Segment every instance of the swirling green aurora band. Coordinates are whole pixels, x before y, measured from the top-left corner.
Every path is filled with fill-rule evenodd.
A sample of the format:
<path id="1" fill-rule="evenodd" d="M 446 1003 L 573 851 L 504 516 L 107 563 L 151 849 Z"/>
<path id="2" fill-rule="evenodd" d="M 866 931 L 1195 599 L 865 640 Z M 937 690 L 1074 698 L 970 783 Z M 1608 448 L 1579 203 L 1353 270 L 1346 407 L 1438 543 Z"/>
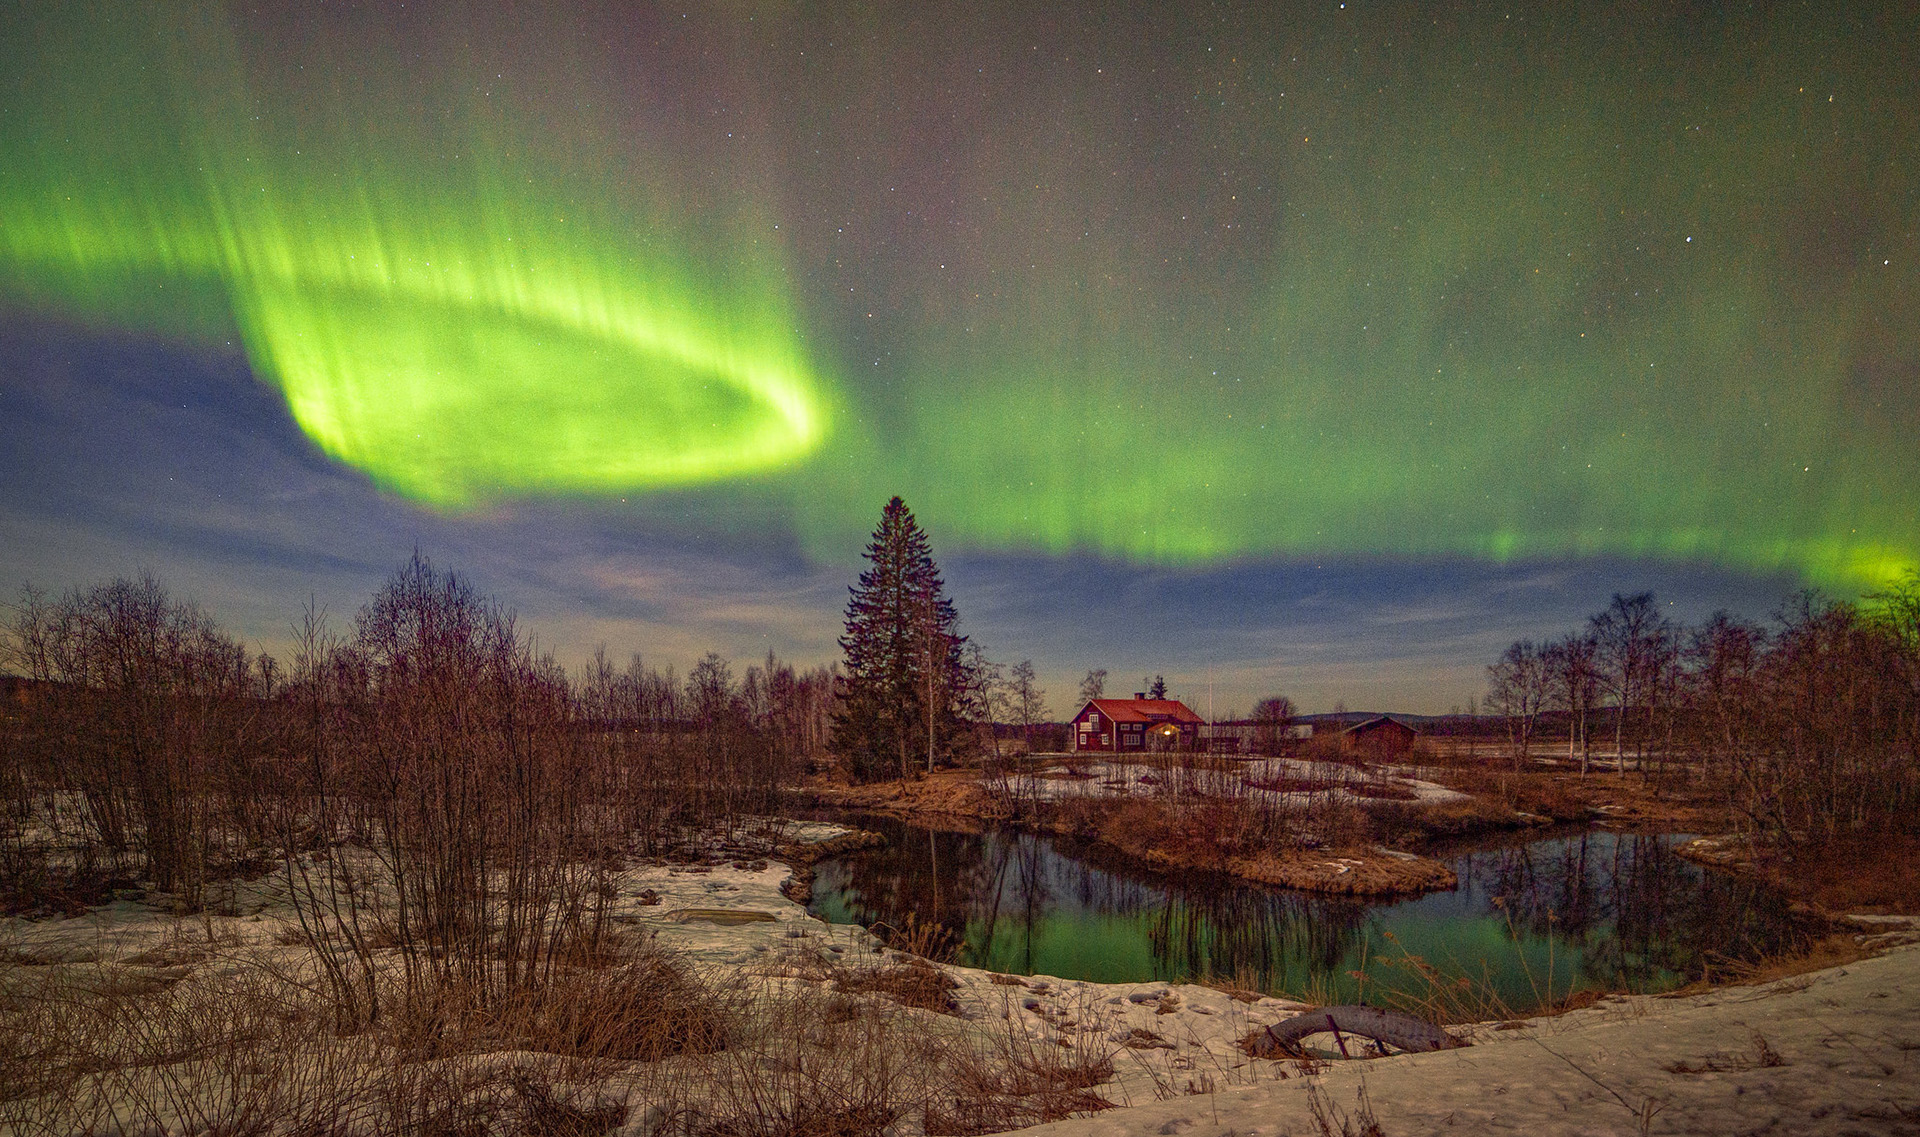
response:
<path id="1" fill-rule="evenodd" d="M 731 273 L 739 296 L 727 296 L 659 231 L 621 232 L 563 197 L 545 201 L 523 190 L 533 179 L 476 136 L 467 156 L 441 161 L 302 152 L 282 138 L 269 145 L 256 136 L 230 39 L 215 20 L 144 23 L 127 9 L 103 14 L 74 59 L 50 45 L 34 78 L 17 76 L 0 190 L 0 291 L 67 316 L 200 340 L 238 337 L 255 372 L 280 388 L 299 427 L 330 456 L 364 471 L 383 487 L 439 507 L 465 507 L 510 494 L 626 491 L 710 481 L 775 468 L 811 451 L 826 432 L 827 411 L 792 333 L 794 322 L 773 268 L 749 263 Z"/>
<path id="2" fill-rule="evenodd" d="M 1108 105 L 1093 88 L 1067 90 L 1085 125 L 1022 136 L 1017 85 L 993 91 L 1017 109 L 967 127 L 985 141 L 971 162 L 942 164 L 944 220 L 854 241 L 821 215 L 885 197 L 919 151 L 884 152 L 877 137 L 917 137 L 891 110 L 833 129 L 884 78 L 854 69 L 759 77 L 765 163 L 725 158 L 675 110 L 613 113 L 567 49 L 542 55 L 516 87 L 445 46 L 488 34 L 457 12 L 439 35 L 258 44 L 216 5 L 27 5 L 0 17 L 0 301 L 57 317 L 214 345 L 236 340 L 318 447 L 405 498 L 456 511 L 507 499 L 727 485 L 782 501 L 801 544 L 814 554 L 849 555 L 880 500 L 899 491 L 954 544 L 1201 566 L 1262 555 L 1481 559 L 1635 557 L 1792 573 L 1829 588 L 1870 589 L 1912 570 L 1920 544 L 1911 329 L 1919 315 L 1914 179 L 1889 163 L 1869 200 L 1847 161 L 1914 152 L 1912 118 L 1874 111 L 1897 60 L 1836 77 L 1837 98 L 1782 79 L 1750 100 L 1739 68 L 1702 67 L 1689 91 L 1723 121 L 1662 143 L 1674 112 L 1599 44 L 1593 65 L 1568 56 L 1553 99 L 1518 127 L 1500 117 L 1529 71 L 1522 41 L 1407 40 L 1422 68 L 1382 49 L 1357 99 L 1247 74 L 1248 98 L 1207 111 L 1215 131 L 1247 149 L 1214 185 L 1205 134 L 1166 133 L 1167 155 L 1099 131 Z M 779 46 L 827 17 L 767 10 L 753 32 Z M 481 46 L 518 63 L 535 34 L 513 26 Z M 861 55 L 871 66 L 931 49 L 905 40 Z M 1871 55 L 1881 38 L 1862 31 L 1837 58 Z M 854 15 L 873 36 L 906 35 L 882 17 Z M 1188 70 L 1238 65 L 1196 50 Z M 773 201 L 812 211 L 784 226 Z M 1085 158 L 1135 162 L 1129 178 Z"/>

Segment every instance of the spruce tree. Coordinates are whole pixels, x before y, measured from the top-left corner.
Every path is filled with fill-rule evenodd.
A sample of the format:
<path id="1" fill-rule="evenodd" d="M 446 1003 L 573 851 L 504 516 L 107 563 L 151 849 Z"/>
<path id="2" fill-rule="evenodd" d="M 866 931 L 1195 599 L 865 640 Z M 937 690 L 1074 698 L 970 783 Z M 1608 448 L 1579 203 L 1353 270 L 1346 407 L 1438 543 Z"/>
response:
<path id="1" fill-rule="evenodd" d="M 935 761 L 949 757 L 960 736 L 958 702 L 966 688 L 962 651 L 967 638 L 957 634 L 958 615 L 947 597 L 926 536 L 900 497 L 889 500 L 864 556 L 870 564 L 852 588 L 846 612 L 846 633 L 839 641 L 846 657 L 839 709 L 833 717 L 832 747 L 856 780 L 874 780 L 896 771 L 904 778 L 920 759 L 931 769 Z"/>

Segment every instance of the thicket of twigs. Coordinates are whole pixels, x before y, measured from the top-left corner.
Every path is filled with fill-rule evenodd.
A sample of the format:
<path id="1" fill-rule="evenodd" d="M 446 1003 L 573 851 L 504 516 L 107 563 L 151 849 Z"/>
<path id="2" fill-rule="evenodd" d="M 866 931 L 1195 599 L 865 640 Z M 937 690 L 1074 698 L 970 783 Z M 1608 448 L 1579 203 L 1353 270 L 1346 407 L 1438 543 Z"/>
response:
<path id="1" fill-rule="evenodd" d="M 10 620 L 6 663 L 28 680 L 0 710 L 0 870 L 16 909 L 36 896 L 95 895 L 104 883 L 141 880 L 197 909 L 210 879 L 260 864 L 261 853 L 284 854 L 350 839 L 373 854 L 377 877 L 395 892 L 406 942 L 432 958 L 475 934 L 474 912 L 501 904 L 510 961 L 478 983 L 520 983 L 539 945 L 560 934 L 590 943 L 595 932 L 594 873 L 618 852 L 663 853 L 690 830 L 764 812 L 824 746 L 832 674 L 824 668 L 802 674 L 770 657 L 737 680 L 726 660 L 709 654 L 684 679 L 639 660 L 617 670 L 602 653 L 577 676 L 533 651 L 507 611 L 417 556 L 383 587 L 346 630 L 309 611 L 289 660 L 251 654 L 191 604 L 171 598 L 151 577 L 74 591 L 56 599 L 28 592 Z"/>
<path id="2" fill-rule="evenodd" d="M 1547 645 L 1518 641 L 1488 670 L 1492 691 L 1487 707 L 1506 718 L 1515 763 L 1539 752 L 1550 734 L 1564 742 L 1567 756 L 1584 771 L 1602 754 L 1606 765 L 1657 781 L 1688 782 L 1719 792 L 1756 835 L 1787 848 L 1877 832 L 1911 832 L 1920 797 L 1920 576 L 1853 603 L 1803 594 L 1777 612 L 1768 626 L 1718 612 L 1695 628 L 1662 617 L 1650 594 L 1616 597 L 1583 628 Z"/>
<path id="3" fill-rule="evenodd" d="M 127 888 L 184 913 L 219 911 L 241 876 L 284 897 L 286 922 L 275 942 L 221 942 L 213 929 L 173 958 L 76 964 L 27 956 L 0 942 L 0 1128 L 12 1132 L 461 1133 L 600 1134 L 625 1122 L 631 1102 L 646 1103 L 648 1132 L 691 1137 L 876 1134 L 902 1126 L 955 1135 L 1014 1127 L 1098 1107 L 1099 1058 L 993 1045 L 961 1030 L 930 1028 L 913 967 L 852 968 L 824 955 L 725 979 L 701 974 L 618 920 L 619 875 L 635 857 L 696 852 L 702 834 L 735 830 L 766 812 L 824 747 L 833 673 L 799 673 L 771 658 L 736 681 L 727 662 L 710 654 L 684 678 L 636 662 L 618 671 L 602 655 L 577 676 L 533 652 L 505 610 L 417 556 L 342 630 L 309 612 L 288 660 L 253 655 L 150 578 L 21 601 L 7 628 L 8 665 L 26 676 L 0 710 L 0 877 L 14 912 L 72 910 Z"/>
<path id="4" fill-rule="evenodd" d="M 1104 1052 L 1064 1049 L 1020 1035 L 970 1032 L 956 1019 L 930 1014 L 877 979 L 864 998 L 839 993 L 838 962 L 813 956 L 748 975 L 706 976 L 644 945 L 625 945 L 606 959 L 579 965 L 506 1005 L 454 1019 L 427 1005 L 349 1030 L 313 1001 L 305 971 L 286 965 L 286 952 L 244 947 L 198 952 L 181 967 L 154 969 L 109 965 L 0 967 L 0 1131 L 38 1135 L 121 1132 L 201 1134 L 523 1134 L 532 1137 L 598 1137 L 629 1123 L 656 1137 L 866 1137 L 907 1131 L 958 1137 L 1015 1128 L 1108 1107 L 1092 1088 L 1113 1075 Z"/>
<path id="5" fill-rule="evenodd" d="M 1099 839 L 1121 850 L 1159 862 L 1198 868 L 1224 868 L 1234 859 L 1286 850 L 1352 846 L 1369 843 L 1382 835 L 1372 812 L 1378 803 L 1399 801 L 1412 796 L 1384 767 L 1347 760 L 1306 762 L 1288 758 L 1247 760 L 1191 750 L 1168 750 L 1127 755 L 1128 776 L 1094 773 L 1099 754 L 1061 771 L 1019 774 L 1000 767 L 983 780 L 994 810 L 1004 816 Z M 1115 794 L 1123 777 L 1126 793 Z"/>

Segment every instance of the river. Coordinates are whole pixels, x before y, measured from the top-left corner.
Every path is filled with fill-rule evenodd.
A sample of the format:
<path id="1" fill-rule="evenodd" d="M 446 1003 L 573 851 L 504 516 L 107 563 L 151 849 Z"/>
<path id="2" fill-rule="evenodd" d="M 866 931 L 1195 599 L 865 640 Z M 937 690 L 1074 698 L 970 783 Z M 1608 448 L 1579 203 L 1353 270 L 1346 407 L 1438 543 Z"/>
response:
<path id="1" fill-rule="evenodd" d="M 1523 1013 L 1579 990 L 1659 992 L 1802 946 L 1810 935 L 1773 891 L 1683 860 L 1675 851 L 1685 834 L 1623 834 L 1598 828 L 1498 842 L 1445 855 L 1461 881 L 1456 889 L 1397 901 L 1332 898 L 1260 886 L 1209 874 L 1168 875 L 1142 871 L 1077 841 L 1003 829 L 973 834 L 928 829 L 885 818 L 859 817 L 852 821 L 888 836 L 888 846 L 818 865 L 811 911 L 828 921 L 897 927 L 934 922 L 957 947 L 954 962 L 993 970 L 1109 982 L 1184 981 L 1211 976 L 1248 988 L 1320 1002 L 1438 1002 L 1484 1017 Z"/>

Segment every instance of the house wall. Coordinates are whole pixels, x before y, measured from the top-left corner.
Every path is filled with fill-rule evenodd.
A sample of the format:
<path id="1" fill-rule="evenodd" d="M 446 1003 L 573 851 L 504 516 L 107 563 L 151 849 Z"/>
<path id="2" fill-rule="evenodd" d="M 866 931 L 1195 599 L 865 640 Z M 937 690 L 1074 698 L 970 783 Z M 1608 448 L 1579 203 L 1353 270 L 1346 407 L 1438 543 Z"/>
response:
<path id="1" fill-rule="evenodd" d="M 1116 726 L 1107 715 L 1090 706 L 1083 709 L 1071 726 L 1071 746 L 1074 751 L 1112 751 L 1114 747 L 1113 739 Z"/>
<path id="2" fill-rule="evenodd" d="M 1070 748 L 1078 752 L 1141 752 L 1155 748 L 1150 739 L 1151 732 L 1163 722 L 1117 722 L 1096 707 L 1089 705 L 1083 707 L 1070 723 Z M 1178 749 L 1191 749 L 1198 743 L 1199 725 L 1194 723 L 1174 722 L 1179 731 Z"/>
<path id="3" fill-rule="evenodd" d="M 1414 731 L 1400 724 L 1389 723 L 1361 732 L 1347 734 L 1343 740 L 1347 751 L 1381 757 L 1394 757 L 1406 755 L 1411 749 L 1415 735 Z"/>

